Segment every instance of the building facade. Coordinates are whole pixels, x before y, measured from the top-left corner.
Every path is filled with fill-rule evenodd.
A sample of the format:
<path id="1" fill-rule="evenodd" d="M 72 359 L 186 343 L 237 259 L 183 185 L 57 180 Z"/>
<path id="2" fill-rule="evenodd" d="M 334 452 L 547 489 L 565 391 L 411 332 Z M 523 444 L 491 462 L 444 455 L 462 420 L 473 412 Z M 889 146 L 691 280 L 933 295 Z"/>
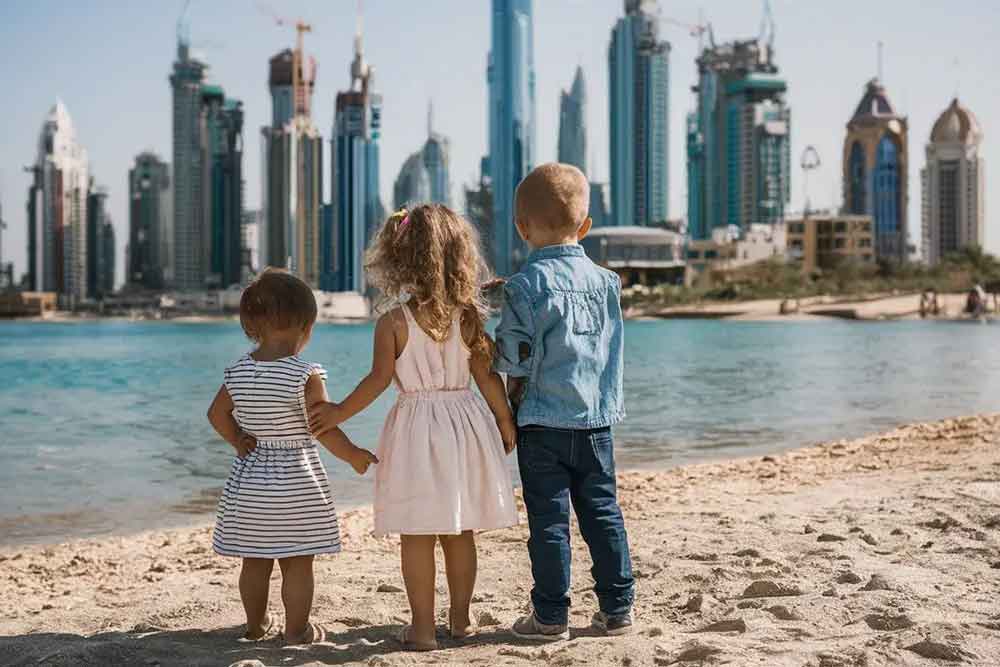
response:
<path id="1" fill-rule="evenodd" d="M 113 226 L 107 207 L 107 188 L 97 187 L 92 177 L 88 194 L 87 213 L 87 298 L 97 300 L 101 300 L 113 293 L 115 278 L 115 238 Z"/>
<path id="2" fill-rule="evenodd" d="M 899 262 L 905 259 L 907 251 L 908 167 L 908 129 L 907 118 L 897 113 L 878 79 L 871 79 L 866 85 L 865 92 L 848 123 L 843 152 L 843 211 L 853 215 L 868 215 L 873 218 L 876 256 L 881 260 Z"/>
<path id="3" fill-rule="evenodd" d="M 495 254 L 493 248 L 493 240 L 495 236 L 493 228 L 493 219 L 494 211 L 492 185 L 489 174 L 489 157 L 483 157 L 480 163 L 480 175 L 478 183 L 464 187 L 465 215 L 479 234 L 483 257 L 492 270 L 492 264 Z"/>
<path id="4" fill-rule="evenodd" d="M 925 262 L 933 266 L 950 254 L 971 246 L 983 246 L 985 238 L 985 189 L 984 162 L 979 152 L 983 134 L 976 116 L 955 98 L 935 122 L 926 151 L 926 163 L 921 172 L 922 192 L 922 254 Z"/>
<path id="5" fill-rule="evenodd" d="M 355 53 L 351 68 L 351 88 L 337 94 L 331 147 L 332 161 L 332 201 L 336 208 L 337 258 L 334 283 L 337 291 L 350 291 L 364 293 L 366 289 L 363 266 L 364 254 L 371 234 L 385 216 L 379 193 L 379 140 L 381 132 L 381 96 L 374 91 L 374 70 L 364 59 L 360 31 L 355 38 Z"/>
<path id="6" fill-rule="evenodd" d="M 683 236 L 677 233 L 647 226 L 626 226 L 614 225 L 594 230 L 581 241 L 581 245 L 590 259 L 599 265 L 617 273 L 625 287 L 636 285 L 651 285 L 679 282 L 683 275 L 685 266 Z"/>
<path id="7" fill-rule="evenodd" d="M 447 206 L 451 206 L 450 155 L 450 146 L 447 138 L 433 131 L 432 113 L 429 109 L 428 118 L 428 138 L 420 150 L 410 155 L 404 163 L 394 184 L 394 198 L 393 205 L 396 210 L 413 203 L 439 203 Z"/>
<path id="8" fill-rule="evenodd" d="M 811 214 L 801 218 L 787 219 L 787 254 L 790 260 L 799 263 L 803 273 L 807 274 L 819 269 L 831 269 L 845 262 L 853 261 L 864 264 L 871 264 L 875 262 L 874 233 L 872 217 L 867 215 Z"/>
<path id="9" fill-rule="evenodd" d="M 261 234 L 263 227 L 263 212 L 259 210 L 245 210 L 243 214 L 242 231 L 243 261 L 243 284 L 249 283 L 252 278 L 264 268 L 261 264 L 261 257 L 266 255 L 261 254 L 262 243 Z"/>
<path id="10" fill-rule="evenodd" d="M 208 216 L 209 248 L 206 282 L 207 287 L 224 289 L 241 283 L 243 258 L 242 246 L 243 194 L 243 110 L 241 101 L 227 98 L 220 87 L 205 87 L 204 91 L 209 160 L 209 191 L 210 211 Z"/>
<path id="11" fill-rule="evenodd" d="M 32 291 L 58 292 L 72 302 L 87 298 L 87 208 L 89 189 L 89 166 L 86 152 L 77 141 L 75 129 L 65 105 L 58 100 L 47 116 L 40 134 L 36 161 L 30 170 L 33 177 L 27 200 L 28 240 L 28 289 Z"/>
<path id="12" fill-rule="evenodd" d="M 202 290 L 205 282 L 207 249 L 205 243 L 208 207 L 206 152 L 202 91 L 209 66 L 193 57 L 187 35 L 180 33 L 178 37 L 177 56 L 170 79 L 172 93 L 173 196 L 174 232 L 173 253 L 174 287 L 181 290 Z"/>
<path id="13" fill-rule="evenodd" d="M 560 118 L 558 144 L 558 159 L 560 163 L 571 164 L 579 168 L 583 173 L 587 175 L 587 145 L 586 112 L 587 108 L 586 87 L 582 68 L 578 65 L 570 91 L 561 91 L 560 100 Z"/>
<path id="14" fill-rule="evenodd" d="M 696 240 L 710 239 L 715 229 L 733 226 L 746 231 L 753 225 L 782 223 L 790 196 L 791 149 L 790 138 L 791 114 L 786 102 L 786 83 L 779 75 L 774 59 L 773 26 L 766 15 L 764 32 L 756 39 L 737 41 L 716 45 L 713 40 L 697 59 L 698 82 L 694 89 L 697 97 L 696 109 L 687 116 L 688 233 Z"/>
<path id="15" fill-rule="evenodd" d="M 171 207 L 170 167 L 154 153 L 147 151 L 136 156 L 134 166 L 129 172 L 129 213 L 128 264 L 125 282 L 128 286 L 154 290 L 164 289 L 169 283 L 172 240 L 171 230 L 173 222 Z"/>
<path id="16" fill-rule="evenodd" d="M 685 274 L 685 284 L 692 285 L 706 272 L 717 271 L 730 271 L 765 261 L 786 257 L 787 229 L 785 224 L 754 224 L 745 230 L 734 226 L 726 228 L 714 228 L 710 239 L 693 239 L 688 243 L 686 251 L 687 264 Z"/>
<path id="17" fill-rule="evenodd" d="M 494 271 L 504 277 L 516 271 L 527 256 L 526 247 L 514 228 L 514 195 L 516 187 L 535 165 L 536 109 L 532 0 L 492 0 L 491 41 L 487 70 L 488 90 L 489 170 L 493 196 L 493 237 L 491 241 Z"/>
<path id="18" fill-rule="evenodd" d="M 669 218 L 669 69 L 670 43 L 659 38 L 659 9 L 657 0 L 625 0 L 625 16 L 619 20 L 613 30 L 609 51 L 609 75 L 611 216 L 614 224 L 643 226 L 665 221 Z"/>
<path id="19" fill-rule="evenodd" d="M 271 58 L 269 82 L 272 99 L 272 126 L 262 128 L 265 180 L 263 191 L 267 252 L 264 256 L 267 265 L 286 268 L 315 289 L 320 285 L 322 248 L 320 236 L 323 177 L 323 140 L 311 117 L 311 105 L 317 67 L 314 59 L 287 49 Z M 299 79 L 305 89 L 296 104 L 293 98 L 293 68 L 300 67 Z"/>

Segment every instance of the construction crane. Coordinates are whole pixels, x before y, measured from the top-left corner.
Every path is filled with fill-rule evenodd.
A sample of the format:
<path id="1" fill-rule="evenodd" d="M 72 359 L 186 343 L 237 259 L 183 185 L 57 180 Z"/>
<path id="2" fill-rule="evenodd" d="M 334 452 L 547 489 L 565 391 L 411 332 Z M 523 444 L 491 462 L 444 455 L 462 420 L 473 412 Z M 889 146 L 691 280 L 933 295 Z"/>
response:
<path id="1" fill-rule="evenodd" d="M 658 16 L 659 22 L 687 30 L 690 36 L 696 38 L 698 41 L 699 52 L 703 49 L 704 45 L 705 36 L 708 35 L 710 42 L 714 43 L 714 39 L 712 35 L 712 27 L 710 23 L 706 22 L 702 13 L 699 13 L 699 22 L 695 24 L 690 23 L 669 17 L 663 16 L 661 11 Z"/>
<path id="2" fill-rule="evenodd" d="M 309 115 L 309 92 L 305 81 L 304 64 L 304 34 L 312 31 L 312 25 L 301 19 L 290 19 L 281 16 L 265 5 L 259 5 L 261 10 L 270 15 L 278 26 L 295 28 L 296 34 L 296 47 L 293 51 L 292 74 L 293 99 L 294 103 L 295 115 Z"/>

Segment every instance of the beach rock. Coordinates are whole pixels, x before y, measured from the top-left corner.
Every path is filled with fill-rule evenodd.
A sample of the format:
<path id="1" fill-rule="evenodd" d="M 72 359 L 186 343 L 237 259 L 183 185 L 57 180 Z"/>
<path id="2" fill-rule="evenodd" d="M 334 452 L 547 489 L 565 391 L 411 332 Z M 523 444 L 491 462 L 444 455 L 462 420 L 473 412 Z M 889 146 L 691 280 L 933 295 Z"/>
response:
<path id="1" fill-rule="evenodd" d="M 846 541 L 845 537 L 839 535 L 827 533 L 823 533 L 817 538 L 817 542 L 839 542 Z"/>
<path id="2" fill-rule="evenodd" d="M 875 537 L 867 533 L 863 533 L 860 537 L 861 540 L 870 545 L 874 547 L 878 543 Z"/>
<path id="3" fill-rule="evenodd" d="M 836 582 L 840 584 L 856 584 L 861 583 L 862 579 L 859 575 L 851 571 L 843 572 L 837 577 Z"/>
<path id="4" fill-rule="evenodd" d="M 811 534 L 816 532 L 814 528 L 809 524 L 806 524 L 804 528 L 804 533 L 807 534 Z"/>
<path id="5" fill-rule="evenodd" d="M 802 620 L 801 616 L 783 605 L 775 605 L 765 609 L 777 619 L 789 621 Z"/>
<path id="6" fill-rule="evenodd" d="M 878 574 L 873 574 L 868 583 L 860 590 L 867 591 L 892 590 L 886 579 L 882 576 Z"/>
<path id="7" fill-rule="evenodd" d="M 674 656 L 673 662 L 702 662 L 712 656 L 723 652 L 720 648 L 695 641 L 686 643 L 680 647 L 680 651 Z M 665 662 L 659 664 L 671 664 Z"/>
<path id="8" fill-rule="evenodd" d="M 482 627 L 491 627 L 500 625 L 502 623 L 498 618 L 488 611 L 481 611 L 476 616 L 476 624 Z"/>
<path id="9" fill-rule="evenodd" d="M 963 662 L 967 657 L 971 657 L 969 653 L 957 646 L 927 639 L 904 648 L 925 658 L 934 659 L 952 662 Z"/>
<path id="10" fill-rule="evenodd" d="M 960 523 L 951 517 L 942 518 L 938 517 L 930 521 L 920 523 L 919 525 L 926 528 L 944 531 L 946 531 L 951 528 L 961 527 Z"/>
<path id="11" fill-rule="evenodd" d="M 906 534 L 903 530 L 899 528 L 894 528 L 890 533 L 890 535 L 897 536 L 905 536 Z"/>
<path id="12" fill-rule="evenodd" d="M 699 629 L 694 631 L 700 633 L 709 632 L 737 632 L 741 633 L 746 632 L 747 628 L 745 621 L 741 618 L 727 619 L 714 622 Z"/>
<path id="13" fill-rule="evenodd" d="M 822 592 L 822 596 L 829 597 L 835 597 L 836 593 L 835 589 L 831 588 L 828 588 Z"/>
<path id="14" fill-rule="evenodd" d="M 695 613 L 700 612 L 705 598 L 701 594 L 697 594 L 690 597 L 682 609 L 687 613 Z"/>
<path id="15" fill-rule="evenodd" d="M 932 547 L 934 543 L 933 541 L 928 541 L 924 543 L 921 546 L 922 549 L 928 549 Z"/>
<path id="16" fill-rule="evenodd" d="M 875 630 L 882 631 L 892 631 L 906 629 L 914 626 L 914 622 L 905 614 L 896 615 L 895 614 L 870 614 L 864 617 L 864 619 L 868 626 Z"/>
<path id="17" fill-rule="evenodd" d="M 404 592 L 403 589 L 398 586 L 391 584 L 387 584 L 383 583 L 377 587 L 376 592 L 381 593 L 400 593 Z"/>
<path id="18" fill-rule="evenodd" d="M 760 557 L 760 552 L 756 549 L 752 548 L 748 548 L 735 552 L 734 556 L 743 557 L 756 558 Z"/>
<path id="19" fill-rule="evenodd" d="M 152 573 L 162 573 L 166 572 L 166 566 L 161 563 L 153 563 L 150 567 L 148 571 Z"/>
<path id="20" fill-rule="evenodd" d="M 761 599 L 749 599 L 747 600 L 743 600 L 737 603 L 736 607 L 740 609 L 759 609 L 763 607 L 764 603 Z"/>
<path id="21" fill-rule="evenodd" d="M 665 631 L 660 627 L 651 627 L 646 631 L 646 635 L 651 638 L 663 636 Z"/>
<path id="22" fill-rule="evenodd" d="M 759 580 L 751 583 L 744 591 L 741 597 L 745 598 L 778 597 L 789 596 L 797 596 L 802 594 L 801 588 L 793 585 L 775 582 L 768 580 Z"/>

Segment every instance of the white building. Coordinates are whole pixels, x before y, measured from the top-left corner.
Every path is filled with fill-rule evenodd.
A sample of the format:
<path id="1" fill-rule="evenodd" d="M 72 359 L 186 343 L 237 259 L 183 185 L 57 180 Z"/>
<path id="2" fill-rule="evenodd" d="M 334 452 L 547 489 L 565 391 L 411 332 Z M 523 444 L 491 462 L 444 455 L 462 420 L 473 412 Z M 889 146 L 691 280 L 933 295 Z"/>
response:
<path id="1" fill-rule="evenodd" d="M 984 244 L 985 224 L 984 199 L 985 190 L 983 158 L 978 155 L 983 135 L 978 121 L 973 113 L 961 105 L 956 97 L 935 123 L 926 150 L 926 165 L 921 172 L 922 190 L 922 248 L 924 260 L 931 265 L 936 264 L 949 254 L 969 246 Z"/>
<path id="2" fill-rule="evenodd" d="M 87 245 L 86 232 L 89 174 L 87 153 L 78 143 L 72 121 L 64 104 L 58 100 L 47 116 L 40 133 L 37 159 L 33 168 L 34 180 L 29 192 L 28 225 L 29 282 L 31 290 L 61 293 L 71 300 L 85 299 L 87 292 Z"/>

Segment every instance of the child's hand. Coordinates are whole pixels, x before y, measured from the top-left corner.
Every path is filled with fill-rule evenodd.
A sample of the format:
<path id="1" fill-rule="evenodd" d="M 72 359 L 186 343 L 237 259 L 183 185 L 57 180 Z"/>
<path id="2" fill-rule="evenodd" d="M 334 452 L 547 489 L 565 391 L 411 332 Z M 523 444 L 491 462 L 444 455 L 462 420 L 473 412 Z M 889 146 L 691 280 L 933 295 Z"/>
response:
<path id="1" fill-rule="evenodd" d="M 516 447 L 517 441 L 517 428 L 513 419 L 499 420 L 498 425 L 506 454 L 512 453 Z"/>
<path id="2" fill-rule="evenodd" d="M 375 464 L 379 463 L 377 458 L 371 451 L 361 448 L 356 447 L 351 457 L 350 463 L 354 470 L 360 475 L 364 475 L 371 464 Z"/>
<path id="3" fill-rule="evenodd" d="M 257 447 L 257 442 L 255 437 L 246 433 L 241 430 L 238 435 L 237 442 L 234 446 L 237 452 L 237 456 L 240 458 L 244 458 Z"/>
<path id="4" fill-rule="evenodd" d="M 310 409 L 309 422 L 310 429 L 314 436 L 318 436 L 336 427 L 342 422 L 339 405 L 332 402 L 325 402 L 315 406 Z"/>

